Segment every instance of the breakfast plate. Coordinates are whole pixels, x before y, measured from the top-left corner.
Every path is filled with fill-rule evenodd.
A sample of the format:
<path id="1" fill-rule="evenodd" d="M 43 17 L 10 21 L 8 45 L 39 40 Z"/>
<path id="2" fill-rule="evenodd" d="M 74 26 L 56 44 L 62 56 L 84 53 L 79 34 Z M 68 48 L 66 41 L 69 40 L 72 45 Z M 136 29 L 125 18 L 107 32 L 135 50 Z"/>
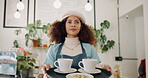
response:
<path id="1" fill-rule="evenodd" d="M 54 69 L 55 72 L 63 74 L 72 73 L 78 71 L 74 68 L 71 68 L 70 71 L 63 71 L 65 72 L 58 70 L 60 69 Z"/>
<path id="2" fill-rule="evenodd" d="M 66 78 L 95 78 L 91 75 L 86 73 L 73 73 L 66 75 Z"/>
<path id="3" fill-rule="evenodd" d="M 87 72 L 82 69 L 78 69 L 79 72 L 83 73 L 96 74 L 101 73 L 101 70 L 97 69 L 95 69 L 95 70 L 91 72 Z"/>

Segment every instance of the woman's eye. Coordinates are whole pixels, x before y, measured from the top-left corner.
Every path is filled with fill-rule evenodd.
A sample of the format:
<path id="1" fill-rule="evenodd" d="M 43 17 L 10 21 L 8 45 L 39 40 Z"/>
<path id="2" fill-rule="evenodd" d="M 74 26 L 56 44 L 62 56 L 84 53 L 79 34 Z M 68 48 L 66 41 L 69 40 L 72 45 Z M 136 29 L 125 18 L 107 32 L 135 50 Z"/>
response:
<path id="1" fill-rule="evenodd" d="M 72 22 L 69 21 L 68 23 L 70 24 Z"/>
<path id="2" fill-rule="evenodd" d="M 78 24 L 79 24 L 79 22 L 75 22 Z"/>

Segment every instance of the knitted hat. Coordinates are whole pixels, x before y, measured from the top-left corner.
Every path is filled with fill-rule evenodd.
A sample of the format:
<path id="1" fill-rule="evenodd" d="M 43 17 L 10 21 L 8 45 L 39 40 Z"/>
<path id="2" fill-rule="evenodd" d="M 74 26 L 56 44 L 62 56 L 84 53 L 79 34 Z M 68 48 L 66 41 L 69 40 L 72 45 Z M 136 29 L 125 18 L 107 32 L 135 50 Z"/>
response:
<path id="1" fill-rule="evenodd" d="M 84 16 L 80 13 L 76 11 L 70 11 L 68 12 L 62 16 L 62 20 L 63 19 L 70 16 L 77 16 L 81 21 L 85 23 L 85 21 L 86 21 Z"/>

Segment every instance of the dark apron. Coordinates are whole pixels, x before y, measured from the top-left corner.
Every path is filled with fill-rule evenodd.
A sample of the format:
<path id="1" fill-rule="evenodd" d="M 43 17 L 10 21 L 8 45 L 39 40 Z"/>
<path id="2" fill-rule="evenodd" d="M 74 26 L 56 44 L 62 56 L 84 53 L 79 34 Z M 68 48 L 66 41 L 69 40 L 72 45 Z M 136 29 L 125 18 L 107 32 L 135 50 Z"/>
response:
<path id="1" fill-rule="evenodd" d="M 82 54 L 79 54 L 75 56 L 71 56 L 65 55 L 61 53 L 62 47 L 64 43 L 62 43 L 59 47 L 59 49 L 56 56 L 56 60 L 59 58 L 68 58 L 73 59 L 72 68 L 77 68 L 78 69 L 79 68 L 78 64 L 81 60 L 82 61 L 83 58 L 87 58 L 86 52 L 85 51 L 82 45 L 82 43 L 80 43 L 82 48 Z"/>

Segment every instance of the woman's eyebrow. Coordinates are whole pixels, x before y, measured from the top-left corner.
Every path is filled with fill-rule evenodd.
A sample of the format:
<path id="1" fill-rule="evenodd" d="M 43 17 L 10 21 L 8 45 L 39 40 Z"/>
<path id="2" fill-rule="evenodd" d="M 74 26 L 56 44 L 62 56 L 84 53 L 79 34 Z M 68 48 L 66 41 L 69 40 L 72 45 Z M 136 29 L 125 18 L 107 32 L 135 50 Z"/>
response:
<path id="1" fill-rule="evenodd" d="M 69 21 L 73 21 L 70 19 L 66 20 Z"/>
<path id="2" fill-rule="evenodd" d="M 78 21 L 80 20 L 76 20 L 74 21 Z"/>
<path id="3" fill-rule="evenodd" d="M 75 22 L 80 22 L 80 20 L 75 20 Z"/>

